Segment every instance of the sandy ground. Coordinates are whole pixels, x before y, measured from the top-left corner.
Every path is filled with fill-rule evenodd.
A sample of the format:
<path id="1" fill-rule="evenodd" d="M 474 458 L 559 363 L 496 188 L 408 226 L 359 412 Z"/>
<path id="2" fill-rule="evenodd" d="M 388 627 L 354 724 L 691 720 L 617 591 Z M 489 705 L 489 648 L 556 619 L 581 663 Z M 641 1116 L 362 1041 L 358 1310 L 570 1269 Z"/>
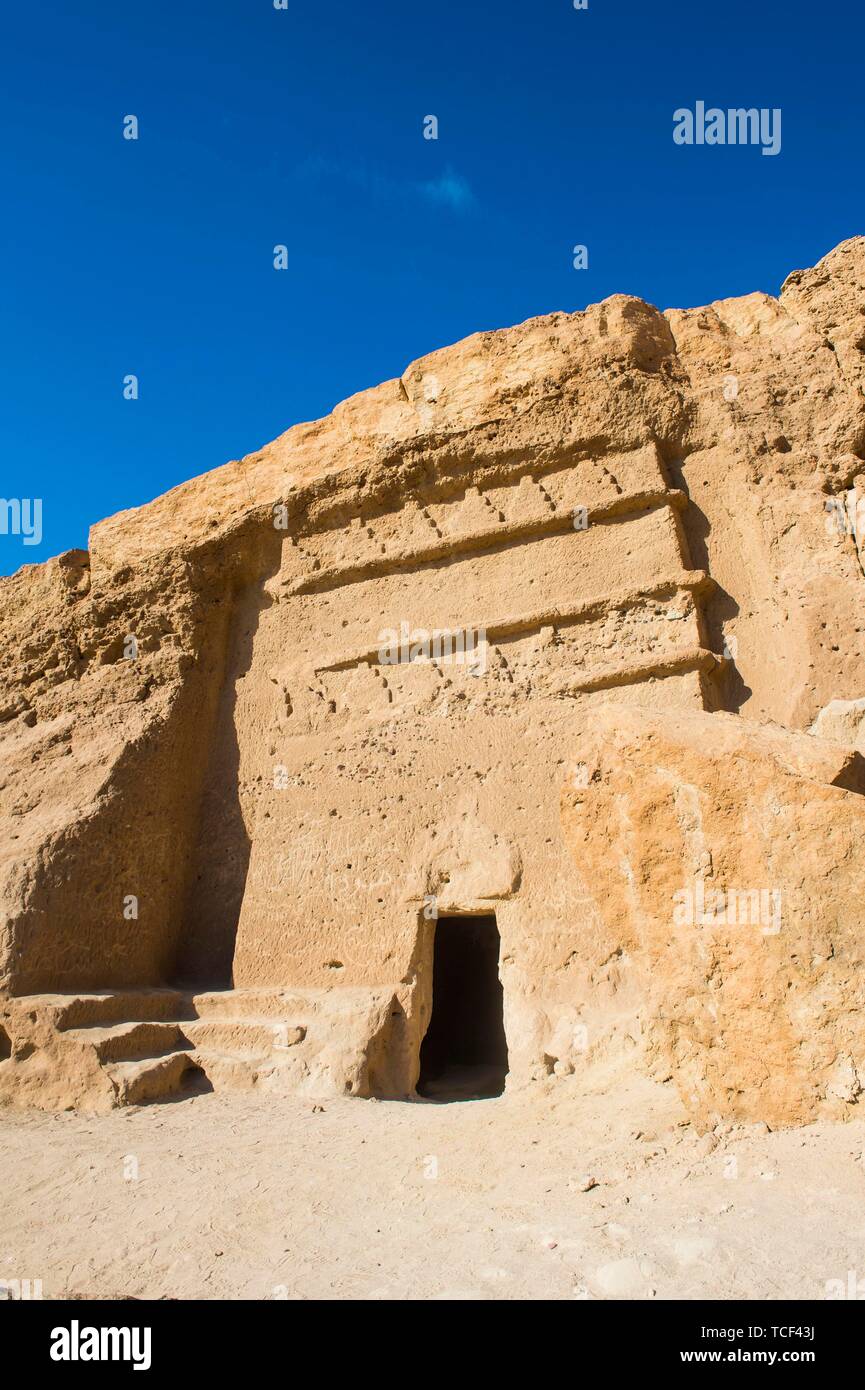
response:
<path id="1" fill-rule="evenodd" d="M 44 1297 L 318 1299 L 824 1298 L 826 1280 L 865 1276 L 865 1124 L 821 1125 L 780 1133 L 735 1129 L 717 1139 L 698 1136 L 686 1121 L 672 1087 L 628 1075 L 591 1092 L 571 1081 L 493 1100 L 448 1105 L 336 1100 L 315 1111 L 311 1101 L 250 1095 L 207 1095 L 115 1113 L 105 1118 L 5 1112 L 0 1116 L 0 1279 L 42 1278 Z"/>

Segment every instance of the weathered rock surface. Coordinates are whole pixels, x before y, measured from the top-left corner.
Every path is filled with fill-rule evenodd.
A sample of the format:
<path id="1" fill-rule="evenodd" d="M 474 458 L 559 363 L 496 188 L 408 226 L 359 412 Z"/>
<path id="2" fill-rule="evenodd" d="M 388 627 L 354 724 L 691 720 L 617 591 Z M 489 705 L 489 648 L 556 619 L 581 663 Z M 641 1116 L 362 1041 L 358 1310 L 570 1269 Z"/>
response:
<path id="1" fill-rule="evenodd" d="M 811 732 L 820 737 L 843 744 L 865 754 L 865 699 L 850 701 L 834 700 L 821 711 L 811 727 Z"/>
<path id="2" fill-rule="evenodd" d="M 673 721 L 652 711 L 598 710 L 578 753 L 588 770 L 587 785 L 563 790 L 563 823 L 581 877 L 603 916 L 615 950 L 633 960 L 644 991 L 647 1052 L 657 1072 L 674 1077 L 687 1107 L 704 1130 L 727 1118 L 765 1121 L 774 1127 L 827 1114 L 840 1117 L 858 1099 L 865 1076 L 865 933 L 862 920 L 865 863 L 859 850 L 865 830 L 865 764 L 859 754 L 824 740 L 723 714 L 683 712 Z"/>
<path id="3" fill-rule="evenodd" d="M 187 1002 L 204 993 L 287 990 L 306 1001 L 332 995 L 330 1059 L 291 1060 L 292 1084 L 388 1095 L 412 1094 L 430 1012 L 436 902 L 448 913 L 496 913 L 511 1084 L 576 1072 L 614 1050 L 654 1048 L 642 977 L 611 945 L 607 907 L 575 869 L 559 824 L 558 788 L 602 705 L 655 710 L 669 721 L 705 710 L 805 731 L 829 703 L 863 698 L 863 535 L 856 525 L 865 485 L 865 243 L 855 238 L 787 280 L 777 301 L 764 293 L 666 314 L 630 296 L 468 339 L 414 362 L 401 377 L 346 401 L 324 420 L 295 427 L 265 448 L 94 527 L 88 547 L 0 581 L 0 997 L 0 1096 L 79 1104 L 92 1085 L 58 1081 L 75 1050 L 50 1036 L 51 1009 L 25 1007 L 28 997 L 108 995 L 127 1046 L 145 1045 L 129 992 L 176 988 Z M 781 773 L 826 811 L 813 827 L 834 864 L 828 814 L 839 807 L 839 844 L 856 820 L 855 765 L 823 751 L 817 775 L 801 742 L 764 732 L 754 762 L 767 788 Z M 483 633 L 483 670 L 422 650 L 394 664 L 382 658 L 384 633 Z M 822 1100 L 831 1047 L 788 1073 L 779 1113 L 803 1115 Z M 260 1056 L 234 1041 L 213 1075 L 261 1076 Z M 705 1084 L 704 1108 L 740 1106 L 731 1070 Z M 101 1106 L 106 1091 L 101 1039 L 90 1034 Z M 684 876 L 658 839 L 663 875 Z M 838 965 L 830 969 L 832 1009 L 840 1012 Z M 178 1085 L 184 1069 L 172 1062 L 157 1069 Z M 683 1032 L 696 1026 L 679 987 Z M 743 962 L 740 979 L 764 977 Z"/>

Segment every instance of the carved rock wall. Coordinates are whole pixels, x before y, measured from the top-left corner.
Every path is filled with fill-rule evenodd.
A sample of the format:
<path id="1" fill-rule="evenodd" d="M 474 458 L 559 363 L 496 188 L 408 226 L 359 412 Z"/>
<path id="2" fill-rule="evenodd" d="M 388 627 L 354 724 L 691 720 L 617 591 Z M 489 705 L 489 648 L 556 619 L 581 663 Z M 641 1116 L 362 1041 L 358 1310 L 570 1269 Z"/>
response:
<path id="1" fill-rule="evenodd" d="M 294 427 L 268 447 L 94 527 L 88 554 L 75 552 L 0 582 L 0 825 L 0 994 L 152 986 L 393 990 L 400 1037 L 376 1041 L 378 1076 L 389 1045 L 400 1054 L 398 1089 L 411 1089 L 429 1009 L 432 936 L 423 903 L 432 895 L 453 911 L 495 910 L 501 933 L 506 1018 L 513 1082 L 577 1068 L 612 1048 L 644 1048 L 648 1024 L 642 975 L 617 951 L 597 886 L 576 871 L 559 823 L 559 784 L 585 775 L 578 751 L 602 704 L 664 713 L 719 711 L 805 730 L 831 700 L 857 700 L 864 693 L 862 533 L 845 524 L 865 486 L 865 243 L 857 238 L 787 281 L 778 301 L 762 294 L 667 315 L 629 296 L 470 338 L 413 363 L 401 378 L 347 400 L 324 420 Z M 386 634 L 453 633 L 483 633 L 483 672 L 444 657 L 386 660 Z"/>

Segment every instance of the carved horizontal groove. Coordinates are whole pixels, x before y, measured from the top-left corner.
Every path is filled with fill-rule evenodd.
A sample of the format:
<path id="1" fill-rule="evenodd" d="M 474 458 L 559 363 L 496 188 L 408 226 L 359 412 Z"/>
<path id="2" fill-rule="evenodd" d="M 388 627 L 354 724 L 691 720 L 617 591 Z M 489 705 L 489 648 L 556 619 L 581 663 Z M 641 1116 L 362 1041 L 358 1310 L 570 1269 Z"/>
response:
<path id="1" fill-rule="evenodd" d="M 518 487 L 528 480 L 543 487 L 564 470 L 576 472 L 585 467 L 599 467 L 620 491 L 617 474 L 627 474 L 632 467 L 647 464 L 662 483 L 667 481 L 667 472 L 657 443 L 648 443 L 623 451 L 611 450 L 605 441 L 596 439 L 589 445 L 551 448 L 549 442 L 537 451 L 528 450 L 519 462 L 496 459 L 480 462 L 475 445 L 454 467 L 446 459 L 437 461 L 435 477 L 430 477 L 427 469 L 422 479 L 415 478 L 415 486 L 408 482 L 403 492 L 402 506 L 411 501 L 422 507 L 458 502 L 470 484 L 466 474 L 467 466 L 475 479 L 475 483 L 484 494 L 504 488 Z M 305 509 L 297 513 L 298 527 L 291 532 L 300 543 L 316 539 L 329 530 L 344 530 L 347 496 L 342 496 L 338 502 L 332 499 L 315 503 L 306 498 Z M 355 487 L 348 505 L 349 516 L 355 517 L 376 499 L 365 474 L 363 493 Z M 367 519 L 374 524 L 392 512 L 392 507 L 379 502 Z M 401 464 L 400 454 L 388 461 L 388 467 Z M 470 441 L 472 431 L 464 431 L 464 439 Z M 327 481 L 333 485 L 339 480 L 336 475 Z M 487 426 L 504 422 L 489 420 Z M 293 491 L 299 501 L 301 492 Z M 393 483 L 388 478 L 388 492 Z"/>
<path id="2" fill-rule="evenodd" d="M 552 514 L 477 530 L 462 536 L 444 537 L 424 546 L 351 565 L 316 570 L 307 577 L 287 582 L 283 591 L 286 597 L 316 593 L 407 569 L 416 569 L 440 560 L 479 553 L 518 542 L 523 542 L 573 530 L 572 512 L 566 511 L 561 514 Z M 686 494 L 678 489 L 661 489 L 620 496 L 604 506 L 588 510 L 588 526 L 620 521 L 649 512 L 665 509 L 683 510 L 688 501 Z M 575 531 L 574 535 L 585 535 L 584 531 Z"/>
<path id="3" fill-rule="evenodd" d="M 476 622 L 450 626 L 448 630 L 455 632 L 484 629 L 487 642 L 493 644 L 508 638 L 538 632 L 546 627 L 564 628 L 588 622 L 613 610 L 638 604 L 645 600 L 662 600 L 680 592 L 688 592 L 696 599 L 701 599 L 718 586 L 705 570 L 683 570 L 679 573 L 646 589 L 621 591 L 613 595 L 599 595 L 568 605 L 540 609 L 483 623 Z M 377 645 L 348 656 L 336 656 L 314 666 L 316 674 L 332 671 L 348 670 L 361 665 L 379 665 L 379 649 Z"/>
<path id="4" fill-rule="evenodd" d="M 716 654 L 703 647 L 689 647 L 671 653 L 665 657 L 650 657 L 626 666 L 613 666 L 599 667 L 568 683 L 557 691 L 560 696 L 577 695 L 625 685 L 639 684 L 653 678 L 662 678 L 698 671 L 706 672 L 713 669 L 718 663 L 719 659 Z"/>

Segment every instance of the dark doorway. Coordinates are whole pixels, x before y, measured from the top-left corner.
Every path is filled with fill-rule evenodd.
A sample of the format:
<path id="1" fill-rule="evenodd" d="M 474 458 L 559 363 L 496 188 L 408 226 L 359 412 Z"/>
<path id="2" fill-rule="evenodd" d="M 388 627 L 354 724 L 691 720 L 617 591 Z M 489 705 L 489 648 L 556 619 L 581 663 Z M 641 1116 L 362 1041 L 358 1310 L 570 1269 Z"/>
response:
<path id="1" fill-rule="evenodd" d="M 419 1095 L 436 1100 L 463 1100 L 489 1098 L 502 1094 L 508 1069 L 508 1057 L 503 1018 L 503 992 L 498 972 L 500 939 L 494 915 L 465 917 L 442 917 L 435 923 L 432 1016 L 420 1053 L 420 1076 L 417 1087 Z"/>

